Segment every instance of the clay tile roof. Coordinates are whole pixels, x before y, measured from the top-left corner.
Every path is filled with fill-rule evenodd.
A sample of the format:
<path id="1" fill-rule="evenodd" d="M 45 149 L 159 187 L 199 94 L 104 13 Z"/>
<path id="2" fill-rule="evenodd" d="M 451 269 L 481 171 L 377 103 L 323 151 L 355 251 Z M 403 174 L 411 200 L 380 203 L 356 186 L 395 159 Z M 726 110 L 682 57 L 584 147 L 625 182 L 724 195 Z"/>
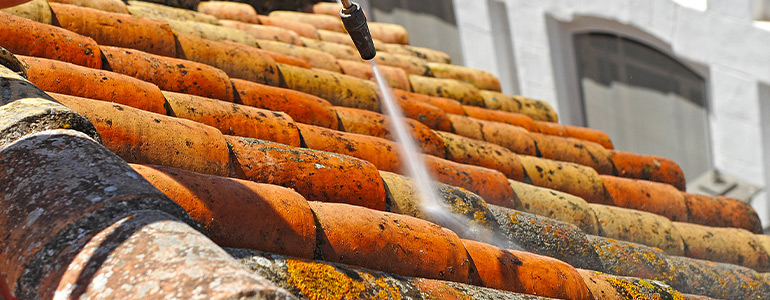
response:
<path id="1" fill-rule="evenodd" d="M 747 204 L 735 199 L 688 194 L 682 169 L 670 159 L 615 150 L 605 132 L 561 124 L 554 109 L 544 101 L 501 93 L 499 80 L 488 72 L 455 65 L 444 52 L 409 45 L 409 34 L 399 25 L 370 22 L 383 72 L 407 118 L 406 122 L 435 181 L 441 204 L 452 214 L 440 215 L 422 205 L 415 183 L 404 175 L 404 163 L 388 116 L 382 114 L 383 100 L 369 64 L 359 58 L 335 13 L 340 6 L 330 3 L 316 4 L 311 13 L 280 11 L 261 16 L 249 5 L 227 2 L 164 1 L 172 6 L 137 1 L 93 0 L 35 1 L 0 12 L 0 171 L 0 233 L 0 299 L 77 298 L 216 299 L 377 299 L 624 299 L 761 299 L 770 297 L 770 247 L 755 211 Z"/>

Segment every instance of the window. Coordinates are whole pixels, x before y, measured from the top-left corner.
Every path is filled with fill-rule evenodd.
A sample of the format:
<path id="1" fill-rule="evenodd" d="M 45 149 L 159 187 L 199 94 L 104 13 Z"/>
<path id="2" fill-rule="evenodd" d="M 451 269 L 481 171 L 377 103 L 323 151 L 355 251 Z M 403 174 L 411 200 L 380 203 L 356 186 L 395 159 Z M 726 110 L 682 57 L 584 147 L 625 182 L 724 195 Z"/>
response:
<path id="1" fill-rule="evenodd" d="M 658 155 L 670 158 L 679 163 L 688 178 L 695 178 L 711 168 L 706 87 L 704 78 L 670 56 L 633 39 L 608 33 L 585 33 L 574 35 L 575 53 L 583 106 L 587 125 L 604 131 L 611 137 L 617 149 L 640 153 Z"/>

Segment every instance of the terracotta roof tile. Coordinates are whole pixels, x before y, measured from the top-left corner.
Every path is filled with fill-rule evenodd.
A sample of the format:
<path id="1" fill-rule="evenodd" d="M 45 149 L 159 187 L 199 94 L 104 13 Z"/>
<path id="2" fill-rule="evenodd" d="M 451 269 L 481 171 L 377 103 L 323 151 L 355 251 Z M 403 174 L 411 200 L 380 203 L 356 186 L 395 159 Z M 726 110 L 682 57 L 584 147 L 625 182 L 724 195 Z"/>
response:
<path id="1" fill-rule="evenodd" d="M 318 29 L 317 32 L 319 40 L 323 41 L 336 43 L 346 45 L 351 47 L 355 47 L 355 45 L 350 37 L 347 33 L 343 33 L 321 29 Z M 377 39 L 373 38 L 373 43 L 377 50 L 384 50 L 390 52 L 384 49 L 385 43 Z M 338 8 L 336 16 L 338 16 L 339 10 Z M 318 3 L 320 4 L 324 2 Z"/>
<path id="2" fill-rule="evenodd" d="M 319 29 L 324 29 L 344 33 L 346 32 L 340 18 L 338 18 L 326 15 L 312 14 L 290 11 L 273 11 L 268 15 L 272 18 L 276 18 L 290 20 L 297 22 L 310 24 Z"/>
<path id="3" fill-rule="evenodd" d="M 280 65 L 280 70 L 286 82 L 286 87 L 322 98 L 327 100 L 334 105 L 341 106 L 365 109 L 373 111 L 380 111 L 380 101 L 377 95 L 376 86 L 373 82 L 341 74 L 304 69 L 296 67 L 284 65 Z"/>
<path id="4" fill-rule="evenodd" d="M 310 202 L 311 208 L 316 216 L 318 224 L 318 242 L 319 258 L 328 261 L 355 265 L 407 276 L 412 276 L 453 281 L 463 283 L 468 282 L 473 265 L 462 243 L 457 235 L 429 222 L 406 216 L 375 211 L 341 204 Z M 338 214 L 345 210 L 345 215 Z"/>
<path id="5" fill-rule="evenodd" d="M 325 70 L 337 73 L 341 73 L 341 69 L 336 63 L 336 59 L 333 55 L 320 50 L 297 45 L 284 43 L 268 40 L 260 40 L 257 42 L 260 49 L 262 49 L 301 59 L 307 62 L 311 67 Z"/>
<path id="6" fill-rule="evenodd" d="M 490 204 L 489 208 L 497 224 L 497 229 L 506 239 L 504 245 L 509 249 L 522 249 L 530 252 L 555 258 L 580 268 L 587 268 L 605 271 L 606 267 L 602 256 L 595 251 L 587 235 L 573 225 L 551 219 Z"/>
<path id="7" fill-rule="evenodd" d="M 579 271 L 596 300 L 623 299 L 683 299 L 684 296 L 664 283 L 659 281 L 647 280 L 637 278 L 616 276 L 605 274 L 598 272 L 583 270 Z"/>
<path id="8" fill-rule="evenodd" d="M 641 179 L 665 183 L 672 185 L 681 191 L 685 191 L 686 185 L 684 174 L 681 169 L 676 163 L 669 159 L 657 156 L 637 154 L 616 150 L 611 152 L 612 153 L 610 157 L 616 169 L 616 175 L 623 177 Z"/>
<path id="9" fill-rule="evenodd" d="M 685 256 L 685 246 L 678 228 L 668 219 L 662 216 L 635 210 L 596 204 L 590 204 L 590 207 L 596 216 L 600 231 L 599 235 L 607 237 L 637 243 L 659 248 L 669 255 Z"/>
<path id="10" fill-rule="evenodd" d="M 328 101 L 312 95 L 299 92 L 294 90 L 270 86 L 256 83 L 244 80 L 232 79 L 232 82 L 238 94 L 238 98 L 236 102 L 249 106 L 283 112 L 287 114 L 297 121 L 306 124 L 314 125 L 334 129 L 339 129 L 339 122 L 334 109 Z"/>
<path id="11" fill-rule="evenodd" d="M 694 258 L 727 263 L 748 267 L 761 272 L 767 272 L 770 267 L 770 258 L 765 250 L 753 236 L 751 233 L 745 230 L 730 228 L 721 228 L 709 227 L 701 225 L 678 222 L 674 222 L 674 227 L 680 232 L 686 246 L 685 251 L 685 256 Z"/>
<path id="12" fill-rule="evenodd" d="M 522 205 L 521 210 L 530 213 L 543 216 L 577 226 L 587 234 L 598 234 L 600 229 L 596 216 L 587 202 L 581 198 L 562 192 L 534 186 L 511 180 L 508 181 Z"/>
<path id="13" fill-rule="evenodd" d="M 441 97 L 454 99 L 465 105 L 484 107 L 483 99 L 480 95 L 478 90 L 472 84 L 452 79 L 447 79 L 437 78 L 415 75 L 409 75 L 409 78 L 413 91 L 431 96 Z"/>
<path id="14" fill-rule="evenodd" d="M 524 114 L 529 116 L 536 120 L 543 121 L 554 122 L 558 121 L 558 116 L 551 106 L 541 101 L 537 101 L 525 97 L 510 95 L 492 91 L 479 91 L 480 94 L 484 101 L 484 105 L 480 106 L 491 109 Z"/>
<path id="15" fill-rule="evenodd" d="M 201 174 L 179 169 L 158 166 L 130 165 L 154 186 L 186 210 L 192 218 L 204 226 L 211 240 L 224 247 L 239 247 L 278 253 L 312 260 L 316 245 L 316 233 L 313 215 L 304 197 L 289 189 L 273 185 L 256 183 L 249 181 Z"/>
<path id="16" fill-rule="evenodd" d="M 589 202 L 594 203 L 603 203 L 607 197 L 602 179 L 598 173 L 592 168 L 571 163 L 555 161 L 536 157 L 526 156 L 519 156 L 528 177 L 525 182 L 529 182 L 536 186 L 548 188 L 568 193 L 580 197 Z"/>
<path id="17" fill-rule="evenodd" d="M 594 299 L 586 286 L 577 270 L 562 261 L 521 251 L 511 250 L 502 250 L 491 245 L 469 240 L 463 240 L 463 244 L 474 262 L 481 278 L 485 286 L 498 289 L 563 299 Z"/>
<path id="18" fill-rule="evenodd" d="M 202 13 L 211 15 L 221 19 L 238 21 L 256 24 L 259 24 L 259 21 L 256 10 L 250 5 L 245 3 L 230 2 L 224 1 L 204 1 L 198 4 L 197 10 Z"/>
<path id="19" fill-rule="evenodd" d="M 58 27 L 36 22 L 9 14 L 0 13 L 0 37 L 3 41 L 3 47 L 18 55 L 27 55 L 58 60 L 92 68 L 100 69 L 102 65 L 99 47 L 93 39 L 75 33 Z M 32 39 L 36 43 L 29 43 Z"/>
<path id="20" fill-rule="evenodd" d="M 184 20 L 203 22 L 214 24 L 220 24 L 219 20 L 215 17 L 190 10 L 173 7 L 149 2 L 129 0 L 127 8 L 129 10 L 130 14 L 139 17 L 144 17 L 160 21 L 169 19 Z"/>
<path id="21" fill-rule="evenodd" d="M 310 38 L 314 38 L 318 39 L 319 37 L 316 31 L 318 29 L 314 26 L 306 23 L 292 21 L 292 20 L 259 15 L 258 17 L 260 24 L 265 25 L 278 27 L 287 29 L 291 30 L 295 32 L 301 36 Z"/>
<path id="22" fill-rule="evenodd" d="M 105 46 L 100 47 L 104 60 L 104 69 L 110 71 L 134 77 L 143 81 L 153 83 L 163 90 L 183 93 L 232 102 L 234 98 L 233 88 L 229 77 L 223 71 L 204 64 L 173 58 L 155 55 L 136 50 Z"/>
<path id="23" fill-rule="evenodd" d="M 298 45 L 303 45 L 299 35 L 293 31 L 278 27 L 248 23 L 230 20 L 220 20 L 219 22 L 224 26 L 242 30 L 248 33 L 258 40 L 273 40 L 286 43 Z"/>
<path id="24" fill-rule="evenodd" d="M 525 173 L 519 157 L 509 150 L 501 146 L 460 136 L 454 134 L 443 132 L 436 132 L 443 139 L 446 151 L 446 158 L 453 161 L 493 169 L 502 172 L 507 178 L 519 181 L 523 181 L 525 177 Z"/>
<path id="25" fill-rule="evenodd" d="M 106 147 L 128 162 L 146 164 L 154 164 L 180 168 L 213 175 L 226 176 L 230 175 L 230 155 L 223 135 L 216 129 L 196 122 L 147 112 L 118 104 L 62 95 L 55 95 L 56 99 L 65 105 L 91 120 L 101 135 Z"/>
<path id="26" fill-rule="evenodd" d="M 103 11 L 111 12 L 116 13 L 129 14 L 126 3 L 122 1 L 118 0 L 56 0 L 51 2 L 59 3 L 91 8 Z"/>
<path id="27" fill-rule="evenodd" d="M 184 34 L 176 34 L 178 58 L 185 59 L 209 65 L 221 69 L 231 77 L 276 86 L 280 83 L 281 79 L 277 66 L 274 60 L 267 54 L 258 49 L 234 43 L 209 41 L 195 36 Z"/>
<path id="28" fill-rule="evenodd" d="M 486 72 L 449 65 L 449 56 L 439 51 L 405 45 L 409 38 L 402 26 L 370 22 L 380 55 L 378 59 L 392 84 L 410 126 L 438 183 L 440 205 L 457 214 L 451 218 L 436 215 L 422 206 L 410 179 L 376 169 L 401 172 L 387 117 L 379 114 L 381 94 L 371 79 L 371 67 L 358 59 L 336 17 L 281 11 L 269 17 L 248 13 L 253 24 L 226 20 L 227 30 L 216 17 L 151 4 L 131 2 L 128 11 L 161 20 L 157 21 L 63 4 L 51 4 L 61 29 L 2 14 L 10 33 L 17 23 L 25 26 L 9 37 L 14 52 L 45 58 L 22 57 L 30 64 L 29 79 L 45 89 L 103 101 L 51 94 L 71 110 L 58 104 L 13 71 L 0 67 L 3 106 L 0 110 L 0 156 L 44 129 L 70 128 L 89 134 L 126 161 L 163 166 L 136 166 L 153 184 L 184 207 L 188 214 L 146 182 L 123 191 L 164 201 L 138 201 L 112 217 L 93 223 L 79 223 L 90 205 L 76 213 L 61 215 L 36 247 L 50 247 L 64 229 L 88 225 L 89 238 L 107 228 L 88 245 L 34 254 L 54 264 L 14 265 L 15 270 L 49 272 L 32 282 L 3 270 L 16 295 L 50 295 L 64 282 L 73 282 L 72 288 L 58 292 L 82 295 L 99 292 L 90 281 L 63 271 L 100 277 L 118 261 L 136 261 L 136 255 L 149 255 L 153 264 L 140 269 L 153 274 L 139 277 L 127 270 L 106 285 L 141 289 L 145 282 L 158 282 L 151 268 L 172 269 L 179 284 L 162 283 L 164 291 L 225 296 L 245 293 L 286 296 L 283 291 L 236 266 L 219 249 L 177 219 L 207 228 L 209 237 L 223 246 L 244 247 L 375 268 L 374 272 L 354 267 L 247 254 L 269 265 L 290 267 L 253 268 L 299 297 L 311 299 L 320 291 L 346 291 L 353 295 L 408 295 L 417 299 L 451 295 L 458 298 L 489 296 L 518 299 L 525 296 L 463 285 L 470 284 L 569 298 L 582 298 L 596 291 L 622 296 L 681 297 L 670 286 L 686 293 L 733 299 L 755 298 L 770 292 L 769 280 L 752 269 L 676 256 L 681 255 L 740 264 L 763 271 L 769 266 L 768 238 L 745 231 L 672 222 L 677 221 L 761 231 L 760 223 L 751 206 L 734 199 L 683 194 L 685 180 L 680 167 L 664 158 L 614 151 L 607 135 L 597 130 L 558 124 L 555 112 L 545 102 L 499 93 L 498 79 Z M 57 145 L 39 146 L 49 155 L 83 144 L 69 132 L 52 133 Z M 116 158 L 99 160 L 94 145 L 68 164 L 93 159 L 109 162 L 103 168 L 121 166 L 133 180 L 140 177 Z M 493 253 L 516 256 L 523 266 L 500 265 L 470 256 Z M 106 255 L 91 251 L 109 234 L 127 242 Z M 18 14 L 45 21 L 46 6 L 36 2 Z M 31 47 L 26 41 L 50 32 L 66 40 Z M 461 243 L 457 236 L 553 257 L 563 262 L 470 241 Z M 57 168 L 42 167 L 0 174 L 35 172 L 41 176 L 60 176 Z M 206 257 L 208 261 L 166 257 L 180 251 Z M 116 10 L 110 1 L 77 2 L 81 5 Z M 217 263 L 225 268 L 189 277 L 182 270 L 210 270 Z M 353 289 L 335 290 L 323 283 L 338 280 Z M 91 53 L 67 43 L 67 38 L 85 42 Z M 106 262 L 103 268 L 91 268 L 85 264 L 96 258 Z M 101 176 L 78 186 L 96 194 L 90 181 L 101 182 Z M 600 271 L 608 274 L 580 273 L 571 266 Z M 19 218 L 38 213 L 32 204 Z M 13 62 L 13 56 L 2 51 L 3 63 Z M 297 18 L 337 32 L 321 31 Z M 201 283 L 209 290 L 183 289 Z M 145 204 L 152 209 L 127 215 Z M 242 178 L 236 179 L 199 174 L 190 171 Z M 145 111 L 109 102 L 126 102 Z M 54 266 L 59 274 L 36 266 Z M 154 246 L 171 240 L 175 246 Z M 519 277 L 498 277 L 507 271 Z M 73 149 L 59 154 L 77 155 Z"/>
<path id="29" fill-rule="evenodd" d="M 300 137 L 297 126 L 291 118 L 286 113 L 271 111 L 192 95 L 169 92 L 163 92 L 169 108 L 169 114 L 176 117 L 196 121 L 217 128 L 224 134 L 241 136 L 272 141 L 296 147 L 300 147 Z"/>
<path id="30" fill-rule="evenodd" d="M 53 24 L 53 15 L 50 7 L 47 0 L 33 0 L 26 3 L 11 7 L 0 10 L 0 11 L 24 18 L 45 24 Z"/>
<path id="31" fill-rule="evenodd" d="M 725 197 L 712 197 L 687 193 L 683 193 L 688 210 L 688 222 L 703 225 L 719 227 L 732 227 L 745 229 L 754 233 L 762 233 L 761 221 L 754 210 L 749 204 L 739 200 Z"/>
<path id="32" fill-rule="evenodd" d="M 235 173 L 241 178 L 258 182 L 275 184 L 295 189 L 307 199 L 311 201 L 338 202 L 352 204 L 379 210 L 385 210 L 385 193 L 383 185 L 375 166 L 368 162 L 355 158 L 338 154 L 292 147 L 280 144 L 245 138 L 227 136 L 227 140 L 232 150 L 234 157 Z"/>
<path id="33" fill-rule="evenodd" d="M 123 104 L 136 108 L 142 111 L 148 111 L 165 115 L 167 112 L 165 106 L 165 100 L 160 90 L 156 85 L 124 75 L 112 72 L 88 68 L 54 60 L 39 58 L 18 56 L 27 65 L 27 73 L 31 82 L 45 91 Z"/>
<path id="34" fill-rule="evenodd" d="M 154 54 L 172 57 L 176 57 L 175 39 L 170 27 L 167 23 L 134 17 L 124 14 L 111 13 L 93 9 L 64 4 L 50 3 L 55 17 L 54 24 L 63 28 L 92 38 L 101 45 L 122 47 L 140 50 Z"/>

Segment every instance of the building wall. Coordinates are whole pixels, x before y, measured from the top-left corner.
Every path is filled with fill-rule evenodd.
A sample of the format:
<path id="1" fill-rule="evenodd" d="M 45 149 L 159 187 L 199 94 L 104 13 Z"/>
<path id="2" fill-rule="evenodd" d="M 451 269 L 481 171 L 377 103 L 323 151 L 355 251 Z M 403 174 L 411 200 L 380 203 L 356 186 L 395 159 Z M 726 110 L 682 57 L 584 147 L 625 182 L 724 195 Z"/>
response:
<path id="1" fill-rule="evenodd" d="M 455 15 L 462 44 L 465 65 L 490 71 L 501 76 L 506 72 L 511 72 L 503 82 L 505 91 L 548 101 L 557 109 L 564 123 L 582 125 L 583 121 L 575 105 L 580 104 L 575 86 L 577 82 L 574 67 L 573 47 L 568 39 L 572 33 L 588 30 L 605 30 L 626 34 L 668 52 L 702 73 L 707 80 L 709 91 L 709 118 L 713 164 L 716 169 L 765 189 L 770 186 L 770 107 L 770 90 L 770 27 L 767 22 L 758 22 L 755 18 L 765 16 L 756 9 L 763 9 L 767 1 L 745 0 L 548 0 L 537 1 L 516 0 L 454 0 Z M 766 226 L 770 225 L 770 211 L 767 192 L 756 196 L 752 202 Z M 509 27 L 507 32 L 500 30 L 499 6 L 505 9 Z M 512 57 L 506 57 L 502 49 L 512 49 Z"/>

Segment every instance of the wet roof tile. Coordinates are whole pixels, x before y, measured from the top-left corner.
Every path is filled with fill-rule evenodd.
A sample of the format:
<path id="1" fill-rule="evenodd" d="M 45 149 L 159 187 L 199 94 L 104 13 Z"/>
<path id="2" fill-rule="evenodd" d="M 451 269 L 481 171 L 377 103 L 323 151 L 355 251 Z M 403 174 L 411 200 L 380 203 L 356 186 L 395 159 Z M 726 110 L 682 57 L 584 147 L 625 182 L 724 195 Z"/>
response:
<path id="1" fill-rule="evenodd" d="M 759 273 L 769 269 L 768 249 L 756 213 L 746 204 L 734 199 L 684 194 L 685 179 L 678 165 L 669 159 L 614 150 L 608 137 L 600 131 L 560 124 L 554 111 L 546 102 L 500 93 L 498 80 L 491 73 L 453 65 L 443 52 L 408 45 L 408 35 L 402 26 L 370 22 L 373 36 L 378 39 L 378 58 L 408 118 L 411 132 L 423 149 L 428 167 L 436 176 L 443 204 L 459 215 L 451 220 L 422 209 L 412 182 L 396 173 L 403 173 L 387 117 L 381 114 L 381 95 L 371 79 L 372 68 L 356 57 L 331 4 L 316 5 L 317 14 L 282 11 L 259 17 L 247 4 L 203 2 L 198 13 L 144 2 L 61 1 L 82 6 L 36 1 L 10 12 L 33 20 L 0 12 L 1 44 L 25 62 L 29 81 L 2 67 L 2 107 L 0 169 L 16 189 L 3 189 L 0 210 L 25 220 L 0 219 L 0 225 L 13 237 L 1 254 L 5 280 L 18 298 L 57 294 L 96 295 L 100 292 L 93 278 L 106 275 L 113 263 L 147 257 L 154 262 L 141 270 L 165 269 L 177 284 L 163 284 L 180 295 L 233 295 L 250 291 L 256 296 L 287 295 L 279 286 L 299 297 L 314 299 L 319 291 L 339 292 L 313 278 L 325 278 L 350 285 L 346 295 L 367 297 L 405 295 L 417 299 L 451 295 L 459 298 L 492 295 L 512 299 L 530 299 L 523 295 L 475 288 L 466 284 L 536 295 L 574 299 L 612 297 L 683 297 L 677 291 L 720 298 L 744 298 L 768 296 L 770 282 Z M 127 288 L 101 297 L 133 295 L 156 278 L 124 271 L 109 285 Z M 12 260 L 53 261 L 45 253 L 53 253 L 85 278 L 73 282 L 67 274 Z M 300 260 L 233 249 L 230 254 L 248 264 L 252 272 L 227 259 L 227 255 L 183 222 L 204 231 L 220 247 L 247 248 L 306 259 Z M 33 197 L 41 201 L 18 206 L 39 182 L 53 182 L 66 187 Z M 75 227 L 84 229 L 91 243 L 55 244 Z M 125 242 L 104 256 L 99 245 L 106 237 Z M 128 203 L 122 210 L 103 210 L 109 202 Z M 46 229 L 38 232 L 14 225 L 27 222 Z M 98 185 L 127 178 L 128 182 L 98 189 Z M 105 259 L 106 266 L 89 267 L 92 259 Z M 52 285 L 59 278 L 74 285 L 68 288 Z M 187 253 L 175 260 L 163 256 L 174 251 Z M 506 258 L 510 263 L 498 264 L 482 257 Z M 375 270 L 365 270 L 328 263 L 342 263 Z M 102 142 L 101 147 L 75 130 Z M 218 263 L 219 271 L 201 274 Z M 484 229 L 467 230 L 467 223 Z M 57 217 L 40 217 L 56 211 Z"/>

